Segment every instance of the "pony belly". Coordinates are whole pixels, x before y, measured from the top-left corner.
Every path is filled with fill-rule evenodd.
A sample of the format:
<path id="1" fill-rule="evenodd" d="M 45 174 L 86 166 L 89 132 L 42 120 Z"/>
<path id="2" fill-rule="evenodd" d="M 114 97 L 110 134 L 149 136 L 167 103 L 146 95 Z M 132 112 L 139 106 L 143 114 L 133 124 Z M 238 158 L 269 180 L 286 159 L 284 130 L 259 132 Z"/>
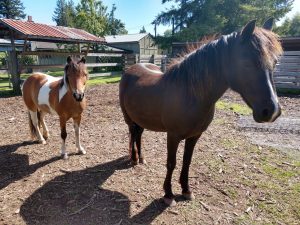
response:
<path id="1" fill-rule="evenodd" d="M 140 114 L 138 115 L 129 115 L 134 122 L 140 126 L 146 129 L 153 131 L 163 132 L 167 130 L 166 129 L 163 124 L 160 116 L 154 115 L 148 116 L 150 115 L 144 115 Z"/>
<path id="2" fill-rule="evenodd" d="M 57 112 L 52 108 L 47 105 L 43 104 L 42 105 L 38 105 L 39 110 L 46 112 L 50 114 L 53 114 Z"/>

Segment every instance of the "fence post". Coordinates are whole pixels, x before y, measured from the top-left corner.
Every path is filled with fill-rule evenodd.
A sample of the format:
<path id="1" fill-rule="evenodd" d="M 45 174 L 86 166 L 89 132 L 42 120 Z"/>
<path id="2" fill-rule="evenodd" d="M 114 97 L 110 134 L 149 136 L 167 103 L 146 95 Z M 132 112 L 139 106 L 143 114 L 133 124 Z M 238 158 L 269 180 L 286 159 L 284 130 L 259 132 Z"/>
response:
<path id="1" fill-rule="evenodd" d="M 164 55 L 161 59 L 161 68 L 162 72 L 166 72 L 167 57 L 165 56 Z"/>

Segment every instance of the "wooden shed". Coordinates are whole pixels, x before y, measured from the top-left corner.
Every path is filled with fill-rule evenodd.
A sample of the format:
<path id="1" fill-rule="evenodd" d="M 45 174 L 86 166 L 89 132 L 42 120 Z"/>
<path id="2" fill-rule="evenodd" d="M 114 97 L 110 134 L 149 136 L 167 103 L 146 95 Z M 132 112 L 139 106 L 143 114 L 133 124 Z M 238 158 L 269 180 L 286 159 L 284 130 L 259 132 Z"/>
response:
<path id="1" fill-rule="evenodd" d="M 281 40 L 282 45 L 284 50 L 284 52 L 275 68 L 274 76 L 274 80 L 277 88 L 290 89 L 300 89 L 300 37 L 282 37 Z"/>
<path id="2" fill-rule="evenodd" d="M 149 33 L 141 33 L 137 34 L 116 35 L 105 36 L 105 39 L 107 43 L 107 45 L 117 48 L 125 50 L 130 51 L 134 54 L 145 55 L 154 55 L 158 54 L 158 47 L 155 43 L 153 38 L 152 37 Z"/>

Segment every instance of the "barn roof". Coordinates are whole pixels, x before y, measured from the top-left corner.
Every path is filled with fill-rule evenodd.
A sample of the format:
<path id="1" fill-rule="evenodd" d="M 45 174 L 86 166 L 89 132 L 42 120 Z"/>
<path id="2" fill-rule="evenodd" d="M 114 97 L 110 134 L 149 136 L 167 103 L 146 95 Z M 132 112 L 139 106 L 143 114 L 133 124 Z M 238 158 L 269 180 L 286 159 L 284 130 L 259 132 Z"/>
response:
<path id="1" fill-rule="evenodd" d="M 137 42 L 141 40 L 143 38 L 149 34 L 147 33 L 140 33 L 136 34 L 132 34 L 120 35 L 115 35 L 105 36 L 105 39 L 108 44 L 113 43 L 122 43 Z"/>
<path id="2" fill-rule="evenodd" d="M 9 38 L 9 30 L 14 30 L 14 38 L 17 39 L 25 40 L 50 42 L 77 43 L 105 43 L 105 39 L 102 37 L 98 37 L 85 31 L 81 29 L 72 28 L 60 26 L 53 26 L 44 24 L 36 23 L 32 21 L 25 21 L 9 19 L 0 19 L 0 37 Z"/>

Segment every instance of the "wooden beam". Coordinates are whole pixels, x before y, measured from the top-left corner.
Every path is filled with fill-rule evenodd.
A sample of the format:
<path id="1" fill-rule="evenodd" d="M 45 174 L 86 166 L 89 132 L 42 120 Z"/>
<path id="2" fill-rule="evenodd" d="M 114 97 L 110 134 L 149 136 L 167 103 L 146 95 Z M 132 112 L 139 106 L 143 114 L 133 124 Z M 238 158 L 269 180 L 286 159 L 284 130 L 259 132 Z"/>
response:
<path id="1" fill-rule="evenodd" d="M 94 56 L 105 57 L 120 57 L 124 54 L 120 54 L 108 53 L 88 53 L 87 56 L 92 56 L 96 57 Z"/>
<path id="2" fill-rule="evenodd" d="M 29 51 L 27 52 L 21 52 L 20 55 L 35 55 L 39 56 L 46 55 L 56 55 L 61 56 L 76 55 L 83 55 L 83 53 L 77 52 L 55 52 L 47 51 L 39 52 Z"/>

